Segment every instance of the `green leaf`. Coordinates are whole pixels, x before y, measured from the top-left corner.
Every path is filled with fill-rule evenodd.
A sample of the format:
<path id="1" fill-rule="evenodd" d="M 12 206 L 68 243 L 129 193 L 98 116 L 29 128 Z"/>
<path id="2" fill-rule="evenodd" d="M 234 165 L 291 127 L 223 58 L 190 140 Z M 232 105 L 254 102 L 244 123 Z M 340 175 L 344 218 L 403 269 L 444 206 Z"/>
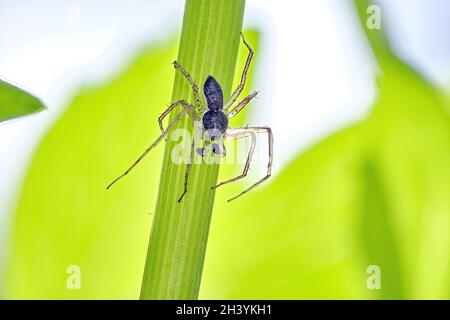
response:
<path id="1" fill-rule="evenodd" d="M 356 126 L 327 139 L 298 158 L 267 185 L 230 204 L 223 205 L 218 197 L 213 220 L 205 265 L 204 283 L 201 292 L 200 298 L 247 299 L 259 299 L 348 298 L 353 289 L 352 279 L 364 279 L 364 270 L 357 268 L 358 253 L 352 250 L 352 214 L 359 209 L 357 175 L 353 169 L 357 167 L 361 151 L 361 141 L 355 138 L 361 133 L 361 126 Z"/>
<path id="2" fill-rule="evenodd" d="M 383 74 L 378 82 L 380 95 L 368 125 L 369 138 L 367 152 L 376 167 L 388 205 L 386 212 L 390 223 L 395 231 L 395 239 L 400 250 L 398 259 L 402 272 L 395 277 L 405 284 L 405 290 L 408 298 L 448 298 L 448 270 L 450 246 L 450 204 L 448 197 L 450 190 L 450 119 L 442 92 L 434 88 L 417 74 L 396 59 L 384 62 Z"/>
<path id="3" fill-rule="evenodd" d="M 322 141 L 299 157 L 267 186 L 230 205 L 223 206 L 219 195 L 216 204 L 205 265 L 204 284 L 201 289 L 200 298 L 219 299 L 308 299 L 427 298 L 449 298 L 450 206 L 448 199 L 450 188 L 450 120 L 443 93 L 431 86 L 377 41 L 373 41 L 382 70 L 378 82 L 379 94 L 372 113 L 367 120 Z M 367 269 L 371 264 L 381 268 L 381 290 L 370 290 L 367 285 L 368 276 Z"/>
<path id="4" fill-rule="evenodd" d="M 171 63 L 176 53 L 176 46 L 174 42 L 151 47 L 123 72 L 105 85 L 82 89 L 58 121 L 43 139 L 32 160 L 20 197 L 15 216 L 4 278 L 4 293 L 6 298 L 83 299 L 103 298 L 107 299 L 138 298 L 145 259 L 145 254 L 155 201 L 163 148 L 159 148 L 116 188 L 105 190 L 106 185 L 132 163 L 135 159 L 159 133 L 157 118 L 164 106 L 169 102 L 174 73 Z M 81 271 L 81 290 L 70 290 L 65 283 L 70 275 L 66 271 L 70 265 L 79 266 Z"/>
<path id="5" fill-rule="evenodd" d="M 0 122 L 38 112 L 46 108 L 45 107 L 40 100 L 32 95 L 21 89 L 11 84 L 0 79 Z"/>
<path id="6" fill-rule="evenodd" d="M 450 244 L 450 205 L 448 198 L 450 191 L 450 121 L 439 93 L 397 61 L 391 65 L 379 82 L 380 96 L 368 121 L 330 137 L 300 156 L 269 185 L 230 205 L 223 205 L 219 196 L 213 220 L 205 265 L 204 285 L 201 289 L 201 298 L 216 299 L 277 299 L 352 298 L 356 299 L 377 298 L 449 298 L 448 271 Z M 369 275 L 365 272 L 370 264 L 381 267 L 381 290 L 369 290 L 365 284 Z"/>

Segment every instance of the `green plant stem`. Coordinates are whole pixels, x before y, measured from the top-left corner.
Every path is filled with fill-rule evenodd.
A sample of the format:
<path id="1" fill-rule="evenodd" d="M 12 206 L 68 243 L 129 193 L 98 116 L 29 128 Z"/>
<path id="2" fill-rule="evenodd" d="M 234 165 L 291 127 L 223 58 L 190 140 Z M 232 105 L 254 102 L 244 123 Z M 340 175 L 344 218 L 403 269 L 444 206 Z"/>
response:
<path id="1" fill-rule="evenodd" d="M 171 159 L 172 148 L 179 142 L 168 139 L 166 144 L 159 190 L 148 250 L 141 291 L 140 299 L 197 299 L 199 290 L 215 193 L 211 188 L 217 181 L 219 164 L 193 164 L 189 180 L 188 193 L 180 203 L 176 202 L 182 193 L 186 165 L 174 164 Z M 208 75 L 213 75 L 221 85 L 226 98 L 230 95 L 238 50 L 244 12 L 245 0 L 187 0 L 185 10 L 179 51 L 177 59 L 193 77 L 201 88 Z M 192 90 L 185 78 L 177 72 L 175 77 L 172 100 L 186 98 L 192 103 L 194 102 Z M 192 132 L 193 122 L 186 116 L 177 127 L 184 128 Z"/>

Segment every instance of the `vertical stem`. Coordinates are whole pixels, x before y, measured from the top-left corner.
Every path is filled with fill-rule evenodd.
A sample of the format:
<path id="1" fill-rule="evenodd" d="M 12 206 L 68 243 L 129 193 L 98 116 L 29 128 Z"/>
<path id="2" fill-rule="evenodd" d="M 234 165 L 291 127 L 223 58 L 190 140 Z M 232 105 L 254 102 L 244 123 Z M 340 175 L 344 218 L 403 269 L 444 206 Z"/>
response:
<path id="1" fill-rule="evenodd" d="M 186 166 L 173 163 L 171 159 L 171 150 L 178 142 L 168 139 L 165 150 L 160 185 L 148 250 L 141 291 L 141 299 L 197 299 L 199 290 L 214 199 L 214 191 L 210 187 L 216 184 L 219 167 L 218 164 L 194 164 L 191 171 L 188 192 L 184 199 L 179 204 L 177 200 L 183 191 L 184 174 Z M 200 89 L 208 75 L 213 75 L 221 85 L 226 98 L 230 95 L 239 44 L 239 33 L 242 27 L 245 0 L 187 0 L 185 10 L 179 51 L 177 60 L 183 65 L 196 81 Z M 180 73 L 176 73 L 172 98 L 173 101 L 184 98 L 194 103 L 192 89 Z M 192 131 L 193 123 L 186 117 L 178 126 Z"/>

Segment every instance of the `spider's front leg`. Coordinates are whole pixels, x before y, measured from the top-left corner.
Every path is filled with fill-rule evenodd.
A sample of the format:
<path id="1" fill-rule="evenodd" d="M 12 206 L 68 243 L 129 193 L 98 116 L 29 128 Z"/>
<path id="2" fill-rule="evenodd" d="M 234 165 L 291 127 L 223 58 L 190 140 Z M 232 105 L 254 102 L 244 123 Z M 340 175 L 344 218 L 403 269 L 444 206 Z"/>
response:
<path id="1" fill-rule="evenodd" d="M 224 104 L 223 109 L 226 111 L 230 108 L 237 99 L 243 90 L 245 86 L 247 74 L 253 57 L 254 53 L 252 49 L 248 43 L 246 41 L 241 31 L 241 36 L 244 44 L 247 48 L 249 52 L 247 58 L 244 68 L 242 73 L 240 82 L 238 86 L 231 96 L 229 100 Z"/>

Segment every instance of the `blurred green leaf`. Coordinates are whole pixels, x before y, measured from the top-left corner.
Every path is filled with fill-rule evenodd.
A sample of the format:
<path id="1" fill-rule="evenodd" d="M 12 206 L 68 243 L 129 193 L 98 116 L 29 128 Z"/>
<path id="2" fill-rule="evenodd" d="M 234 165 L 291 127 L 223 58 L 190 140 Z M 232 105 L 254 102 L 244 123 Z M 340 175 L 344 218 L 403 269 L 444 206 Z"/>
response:
<path id="1" fill-rule="evenodd" d="M 343 131 L 327 139 L 300 156 L 265 188 L 248 195 L 246 199 L 225 205 L 218 196 L 213 219 L 201 294 L 202 298 L 248 299 L 381 298 L 449 298 L 448 273 L 450 242 L 450 203 L 448 199 L 450 192 L 450 124 L 448 114 L 438 92 L 398 61 L 393 61 L 379 81 L 380 95 L 370 118 L 363 123 Z M 368 265 L 378 265 L 381 269 L 381 290 L 369 290 L 366 286 Z"/>
<path id="2" fill-rule="evenodd" d="M 132 65 L 106 85 L 81 90 L 59 120 L 44 138 L 33 159 L 15 213 L 11 240 L 6 258 L 3 294 L 8 298 L 100 299 L 138 298 L 144 266 L 146 251 L 156 196 L 163 148 L 155 149 L 133 173 L 109 191 L 105 190 L 106 185 L 133 162 L 142 151 L 159 133 L 157 117 L 169 102 L 174 72 L 171 62 L 176 53 L 176 44 L 148 48 Z M 80 266 L 81 273 L 81 290 L 69 290 L 66 285 L 68 277 L 67 268 L 72 265 Z M 237 70 L 242 70 L 247 51 L 240 45 Z M 256 46 L 256 32 L 249 32 L 247 38 Z"/>
<path id="3" fill-rule="evenodd" d="M 21 89 L 11 84 L 0 79 L 0 122 L 34 113 L 41 111 L 45 108 L 41 101 L 32 95 Z"/>
<path id="4" fill-rule="evenodd" d="M 360 204 L 358 197 L 359 183 L 354 169 L 357 165 L 361 150 L 361 142 L 354 138 L 362 131 L 358 125 L 322 142 L 297 159 L 267 186 L 248 194 L 245 199 L 226 204 L 218 197 L 212 223 L 202 288 L 201 298 L 226 298 L 279 299 L 324 298 L 328 297 L 347 298 L 356 290 L 362 291 L 362 286 L 355 288 L 354 279 L 364 279 L 364 270 L 358 269 L 358 252 L 352 249 L 357 240 L 352 238 L 353 225 L 352 219 Z"/>
<path id="5" fill-rule="evenodd" d="M 156 195 L 162 152 L 162 147 L 157 150 L 120 184 L 109 191 L 105 190 L 107 184 L 132 163 L 135 159 L 159 133 L 157 117 L 169 100 L 174 73 L 171 63 L 176 53 L 176 45 L 172 44 L 147 49 L 134 63 L 115 79 L 103 86 L 81 90 L 59 120 L 44 138 L 33 159 L 22 191 L 16 213 L 4 279 L 4 293 L 7 298 L 54 298 L 58 299 L 115 298 L 138 298 L 145 260 L 146 249 Z M 81 271 L 81 290 L 71 290 L 65 285 L 69 275 L 66 269 L 71 265 L 79 266 Z"/>
<path id="6" fill-rule="evenodd" d="M 395 57 L 386 47 L 381 46 L 376 49 L 382 71 L 378 81 L 379 94 L 372 113 L 367 120 L 322 141 L 299 157 L 267 186 L 232 204 L 223 204 L 220 194 L 217 199 L 211 229 L 201 297 L 213 299 L 264 299 L 425 298 L 449 298 L 450 206 L 450 120 L 443 93 L 433 87 Z M 372 264 L 381 268 L 381 290 L 371 290 L 367 287 L 368 269 Z"/>
<path id="7" fill-rule="evenodd" d="M 361 247 L 364 248 L 368 262 L 373 261 L 380 271 L 383 270 L 383 290 L 378 297 L 396 299 L 405 298 L 403 279 L 398 246 L 395 236 L 395 231 L 390 220 L 393 212 L 386 193 L 385 188 L 382 183 L 380 175 L 377 171 L 377 166 L 369 160 L 363 164 L 362 172 L 364 184 L 364 188 L 362 194 L 362 208 L 360 222 Z"/>
<path id="8" fill-rule="evenodd" d="M 387 216 L 395 232 L 395 239 L 400 250 L 399 257 L 405 291 L 408 298 L 449 298 L 448 272 L 450 245 L 450 202 L 448 197 L 450 191 L 450 119 L 443 97 L 443 93 L 433 87 L 417 74 L 394 57 L 383 62 L 383 73 L 378 82 L 380 95 L 368 124 L 368 144 L 367 153 L 376 167 L 388 205 Z"/>

